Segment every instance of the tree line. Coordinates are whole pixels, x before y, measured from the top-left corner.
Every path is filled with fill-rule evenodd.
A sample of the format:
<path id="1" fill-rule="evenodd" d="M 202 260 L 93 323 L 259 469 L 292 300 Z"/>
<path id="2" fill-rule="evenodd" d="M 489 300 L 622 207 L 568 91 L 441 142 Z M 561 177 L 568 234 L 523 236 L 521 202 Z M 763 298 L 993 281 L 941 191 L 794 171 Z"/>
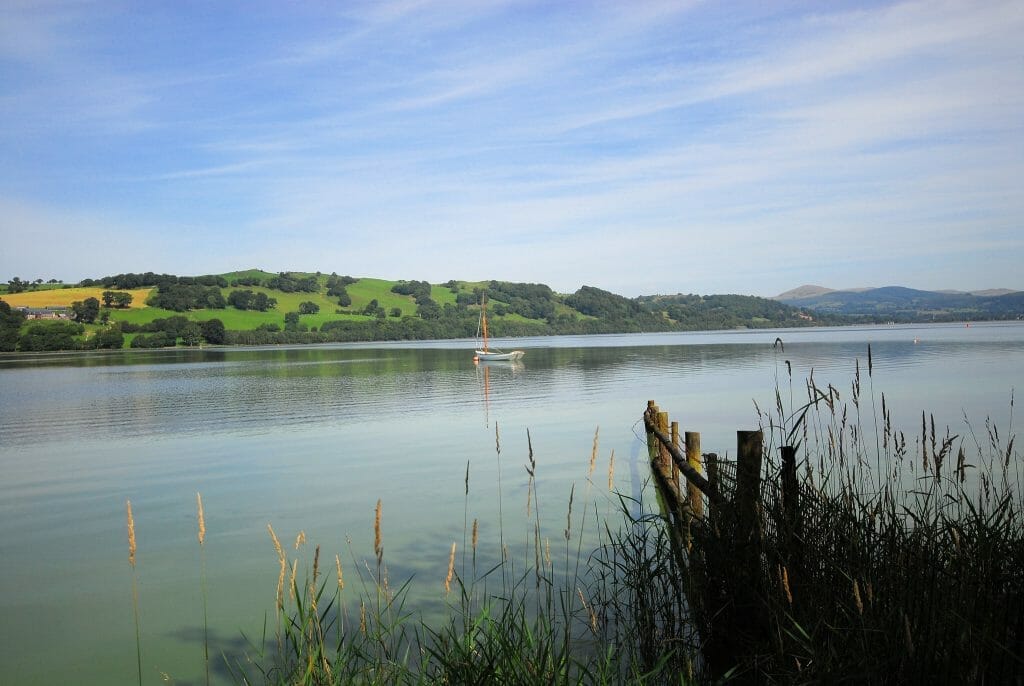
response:
<path id="1" fill-rule="evenodd" d="M 319 313 L 320 305 L 311 300 L 300 303 L 297 312 L 283 313 L 283 324 L 264 324 L 247 331 L 227 331 L 219 318 L 198 322 L 182 314 L 141 325 L 121 321 L 114 328 L 122 335 L 133 334 L 132 347 L 242 343 L 246 344 L 431 339 L 473 337 L 477 332 L 480 301 L 486 291 L 489 304 L 491 334 L 499 337 L 685 330 L 717 328 L 808 325 L 812 323 L 795 308 L 763 298 L 731 295 L 715 296 L 681 295 L 628 298 L 591 286 L 583 286 L 571 295 L 560 295 L 544 284 L 493 281 L 468 289 L 453 280 L 445 284 L 455 295 L 455 302 L 441 305 L 432 299 L 432 286 L 428 281 L 411 280 L 395 283 L 391 292 L 412 297 L 416 305 L 415 314 L 405 314 L 399 306 L 387 310 L 374 299 L 357 312 L 368 320 L 335 320 L 310 328 L 300 316 Z M 108 276 L 94 282 L 111 286 L 102 293 L 104 309 L 95 297 L 72 303 L 73 325 L 106 323 L 112 310 L 131 305 L 131 294 L 114 288 L 156 286 L 146 304 L 177 312 L 232 308 L 267 312 L 277 306 L 276 298 L 249 288 L 238 288 L 223 296 L 226 279 L 217 276 L 185 277 L 150 273 Z M 313 284 L 338 300 L 338 314 L 351 314 L 351 299 L 346 289 L 358 279 L 333 273 L 319 286 L 319 277 L 283 272 L 266 279 L 244 276 L 230 282 L 232 286 L 254 283 L 261 287 L 282 286 L 294 292 L 313 292 Z M 49 335 L 37 329 L 24 349 L 83 346 L 83 330 L 56 326 Z M 16 349 L 25 332 L 5 337 L 6 350 Z M 105 334 L 101 341 L 114 341 L 114 334 Z"/>

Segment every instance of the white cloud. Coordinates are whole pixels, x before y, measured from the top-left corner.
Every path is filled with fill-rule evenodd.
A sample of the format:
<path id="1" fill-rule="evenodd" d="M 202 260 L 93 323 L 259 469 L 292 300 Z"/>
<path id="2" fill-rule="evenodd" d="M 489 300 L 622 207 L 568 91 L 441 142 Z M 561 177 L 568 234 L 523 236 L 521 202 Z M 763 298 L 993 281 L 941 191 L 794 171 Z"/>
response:
<path id="1" fill-rule="evenodd" d="M 275 40 L 225 34 L 206 60 L 185 60 L 189 46 L 135 43 L 107 5 L 7 6 L 7 42 L 0 41 L 0 68 L 23 65 L 34 78 L 12 81 L 0 97 L 0 121 L 8 144 L 0 184 L 4 210 L 54 239 L 70 241 L 79 260 L 112 264 L 100 247 L 56 228 L 81 222 L 103 236 L 125 233 L 122 271 L 156 269 L 194 273 L 218 268 L 166 236 L 205 235 L 230 249 L 242 266 L 287 260 L 293 268 L 336 269 L 317 260 L 345 263 L 348 273 L 417 278 L 492 277 L 496 252 L 510 279 L 543 281 L 566 291 L 585 283 L 620 291 L 723 290 L 774 293 L 806 281 L 827 262 L 845 284 L 899 282 L 898 261 L 915 262 L 906 273 L 925 274 L 914 251 L 927 234 L 935 278 L 981 278 L 982 269 L 950 269 L 953 262 L 980 261 L 996 250 L 1022 257 L 1013 232 L 1020 229 L 1024 201 L 1014 184 L 1024 171 L 1023 7 L 1018 3 L 911 2 L 834 10 L 831 6 L 730 8 L 692 3 L 565 5 L 523 2 L 401 2 L 308 6 L 280 16 L 272 5 L 259 29 Z M 38 243 L 19 241 L 20 257 L 2 265 L 47 264 Z M 676 255 L 701 256 L 680 276 Z M 989 271 L 1005 287 L 1018 271 Z M 660 245 L 655 257 L 640 258 L 638 245 Z M 3 239 L 16 231 L 4 217 Z"/>

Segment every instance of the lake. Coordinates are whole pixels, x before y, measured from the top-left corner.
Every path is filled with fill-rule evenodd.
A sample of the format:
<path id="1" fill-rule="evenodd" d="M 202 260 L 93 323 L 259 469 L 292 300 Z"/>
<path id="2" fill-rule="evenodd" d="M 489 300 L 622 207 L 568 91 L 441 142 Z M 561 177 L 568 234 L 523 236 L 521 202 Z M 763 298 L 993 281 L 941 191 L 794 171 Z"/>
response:
<path id="1" fill-rule="evenodd" d="M 385 556 L 392 580 L 414 579 L 412 595 L 426 606 L 439 606 L 451 542 L 462 546 L 465 522 L 479 517 L 482 541 L 493 548 L 500 535 L 518 541 L 526 527 L 526 465 L 531 445 L 536 462 L 539 501 L 552 537 L 561 536 L 569 494 L 596 511 L 613 512 L 607 478 L 614 453 L 614 490 L 636 496 L 648 477 L 640 418 L 652 398 L 687 430 L 701 431 L 704 452 L 734 453 L 736 429 L 758 428 L 755 407 L 773 408 L 776 384 L 790 406 L 789 361 L 795 407 L 805 395 L 804 380 L 812 371 L 819 387 L 832 383 L 846 400 L 859 358 L 864 395 L 884 393 L 896 424 L 912 436 L 919 432 L 922 410 L 934 414 L 937 427 L 964 435 L 966 414 L 980 431 L 989 416 L 1004 434 L 1011 432 L 1011 394 L 1024 383 L 1024 323 L 1008 323 L 536 338 L 513 341 L 527 353 L 522 364 L 473 365 L 471 341 L 458 341 L 0 356 L 0 682 L 9 683 L 133 684 L 137 679 L 131 569 L 128 563 L 125 500 L 132 501 L 138 543 L 137 568 L 144 682 L 201 683 L 203 627 L 195 494 L 202 492 L 207 532 L 205 547 L 211 654 L 238 654 L 272 614 L 279 565 L 266 526 L 271 523 L 289 552 L 309 559 L 318 543 L 331 570 L 337 553 L 353 576 L 359 560 L 372 560 L 374 509 L 381 499 Z M 290 545 L 301 530 L 310 542 L 297 554 Z M 866 378 L 867 345 L 872 349 L 873 376 Z M 596 432 L 596 467 L 590 471 Z"/>

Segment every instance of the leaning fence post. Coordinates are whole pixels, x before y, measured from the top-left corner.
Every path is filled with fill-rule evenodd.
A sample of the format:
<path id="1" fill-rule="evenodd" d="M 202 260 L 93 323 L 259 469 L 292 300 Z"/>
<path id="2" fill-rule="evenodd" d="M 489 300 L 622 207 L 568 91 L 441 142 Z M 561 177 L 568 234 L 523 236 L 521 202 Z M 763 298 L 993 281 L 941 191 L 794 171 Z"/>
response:
<path id="1" fill-rule="evenodd" d="M 668 428 L 668 413 L 661 411 L 653 400 L 649 400 L 645 416 L 650 422 L 649 429 L 647 435 L 649 458 L 652 470 L 661 485 L 662 495 L 669 512 L 675 513 L 678 505 L 677 492 L 673 493 L 669 485 L 672 471 L 672 463 L 671 456 L 667 449 L 651 428 L 664 434 Z"/>
<path id="2" fill-rule="evenodd" d="M 647 437 L 648 459 L 650 464 L 656 464 L 658 455 L 658 441 L 653 432 L 649 429 L 647 432 Z M 645 416 L 649 419 L 652 425 L 656 428 L 658 414 L 659 410 L 654 400 L 648 400 Z"/>
<path id="3" fill-rule="evenodd" d="M 658 467 L 665 479 L 671 483 L 672 471 L 673 466 L 671 456 L 667 447 L 659 441 L 658 444 Z M 669 430 L 669 417 L 668 413 L 659 411 L 657 415 L 657 429 L 664 434 L 668 434 Z"/>
<path id="4" fill-rule="evenodd" d="M 702 458 L 700 450 L 700 432 L 687 432 L 684 434 L 687 460 L 688 464 L 698 472 L 703 473 L 702 462 Z M 703 497 L 699 489 L 691 483 L 689 485 L 689 497 L 691 510 L 695 518 L 702 519 L 704 514 Z"/>
<path id="5" fill-rule="evenodd" d="M 680 499 L 682 499 L 680 484 L 680 470 L 673 460 L 671 463 L 671 481 L 674 486 L 680 493 Z M 680 439 L 679 424 L 676 420 L 671 423 L 671 438 L 673 447 L 678 451 L 680 444 Z"/>

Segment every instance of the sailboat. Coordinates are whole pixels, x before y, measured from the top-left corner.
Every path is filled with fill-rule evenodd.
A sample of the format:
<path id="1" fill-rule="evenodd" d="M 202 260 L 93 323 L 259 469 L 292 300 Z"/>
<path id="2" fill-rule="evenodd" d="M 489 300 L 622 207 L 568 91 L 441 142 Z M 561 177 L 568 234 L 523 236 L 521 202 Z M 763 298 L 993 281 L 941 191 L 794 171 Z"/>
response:
<path id="1" fill-rule="evenodd" d="M 517 360 L 523 357 L 525 351 L 515 350 L 507 353 L 494 349 L 490 349 L 488 343 L 488 334 L 486 310 L 486 295 L 484 294 L 481 299 L 481 303 L 480 318 L 478 324 L 478 337 L 482 331 L 482 348 L 475 351 L 474 362 L 509 361 Z"/>

